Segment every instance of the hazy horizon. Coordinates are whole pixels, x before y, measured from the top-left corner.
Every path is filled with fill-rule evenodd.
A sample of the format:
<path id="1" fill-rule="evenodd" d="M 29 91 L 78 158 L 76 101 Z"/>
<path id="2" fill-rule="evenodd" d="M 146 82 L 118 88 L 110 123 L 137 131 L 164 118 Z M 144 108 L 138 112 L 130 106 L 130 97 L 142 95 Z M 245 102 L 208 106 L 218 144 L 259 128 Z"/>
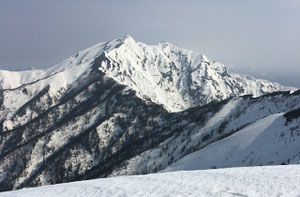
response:
<path id="1" fill-rule="evenodd" d="M 300 72 L 300 2 L 296 0 L 287 0 L 245 1 L 229 0 L 225 2 L 220 0 L 210 1 L 203 1 L 189 0 L 184 2 L 179 0 L 151 1 L 103 1 L 89 0 L 85 1 L 73 0 L 58 1 L 34 0 L 23 1 L 19 0 L 2 0 L 0 10 L 0 69 L 16 70 L 25 69 L 30 67 L 39 68 L 46 68 L 52 66 L 78 51 L 85 49 L 97 43 L 107 41 L 127 35 L 131 35 L 135 40 L 149 44 L 156 44 L 162 41 L 168 41 L 179 47 L 190 49 L 203 54 L 228 66 L 261 68 L 278 73 L 289 70 L 291 74 Z"/>

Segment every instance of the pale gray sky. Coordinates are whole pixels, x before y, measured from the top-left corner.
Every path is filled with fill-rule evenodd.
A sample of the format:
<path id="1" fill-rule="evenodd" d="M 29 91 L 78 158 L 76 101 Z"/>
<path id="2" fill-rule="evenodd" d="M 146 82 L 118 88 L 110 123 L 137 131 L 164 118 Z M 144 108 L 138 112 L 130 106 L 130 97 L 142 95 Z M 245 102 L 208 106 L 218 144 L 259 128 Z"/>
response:
<path id="1" fill-rule="evenodd" d="M 148 44 L 155 44 L 161 41 L 169 41 L 180 47 L 191 49 L 204 54 L 211 58 L 225 64 L 234 65 L 263 67 L 278 70 L 287 68 L 300 73 L 300 0 L 178 0 L 109 0 L 105 1 L 95 0 L 0 0 L 0 69 L 21 69 L 29 67 L 42 68 L 51 66 L 78 51 L 97 43 L 121 37 L 128 34 L 132 36 L 135 40 L 144 42 Z"/>

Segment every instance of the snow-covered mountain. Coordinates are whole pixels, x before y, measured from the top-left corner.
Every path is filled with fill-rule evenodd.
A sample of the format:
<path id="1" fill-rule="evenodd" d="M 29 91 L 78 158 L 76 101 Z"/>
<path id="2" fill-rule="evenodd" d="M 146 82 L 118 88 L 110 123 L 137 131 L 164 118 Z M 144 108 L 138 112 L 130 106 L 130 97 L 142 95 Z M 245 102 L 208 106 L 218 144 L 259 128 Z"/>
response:
<path id="1" fill-rule="evenodd" d="M 99 44 L 78 53 L 51 68 L 44 70 L 20 71 L 0 71 L 0 191 L 50 184 L 126 174 L 139 174 L 160 171 L 189 154 L 199 150 L 207 145 L 229 136 L 258 121 L 263 118 L 277 114 L 285 114 L 300 108 L 300 92 L 288 87 L 251 77 L 228 73 L 222 64 L 209 60 L 204 56 L 188 50 L 178 48 L 168 43 L 161 43 L 156 46 L 150 46 L 134 41 L 130 36 Z M 297 157 L 297 147 L 293 145 L 289 155 L 285 159 Z M 279 90 L 294 90 L 283 92 L 272 93 L 258 97 L 259 95 Z M 298 140 L 297 135 L 286 135 L 289 140 Z M 299 121 L 297 113 L 292 113 L 292 121 Z M 235 97 L 246 94 L 253 94 L 255 98 L 251 96 Z M 293 129 L 288 120 L 286 128 Z M 289 120 L 288 115 L 281 119 Z"/>
<path id="2" fill-rule="evenodd" d="M 162 173 L 147 175 L 118 177 L 76 182 L 64 184 L 59 184 L 51 186 L 46 186 L 35 188 L 29 188 L 13 191 L 0 193 L 0 197 L 56 197 L 68 197 L 72 196 L 81 197 L 117 197 L 121 196 L 138 197 L 150 196 L 157 197 L 163 196 L 214 197 L 228 197 L 237 196 L 260 197 L 271 197 L 284 196 L 295 197 L 300 195 L 300 165 L 290 165 L 288 166 L 256 167 L 207 170 L 197 171 L 187 171 Z"/>
<path id="3" fill-rule="evenodd" d="M 264 80 L 260 80 L 249 76 L 229 73 L 224 65 L 209 59 L 207 57 L 196 52 L 176 47 L 170 43 L 164 42 L 154 46 L 150 46 L 134 40 L 129 35 L 125 37 L 107 42 L 98 44 L 92 47 L 77 53 L 53 67 L 46 70 L 10 71 L 0 71 L 0 88 L 5 89 L 13 89 L 23 85 L 35 82 L 35 88 L 31 87 L 32 96 L 38 91 L 49 85 L 52 93 L 57 96 L 57 91 L 64 91 L 67 87 L 75 82 L 79 76 L 83 77 L 87 77 L 91 69 L 92 62 L 97 58 L 102 57 L 101 63 L 97 67 L 109 77 L 124 85 L 129 87 L 136 91 L 139 97 L 164 105 L 166 109 L 173 112 L 180 111 L 196 106 L 203 105 L 215 100 L 219 101 L 234 96 L 246 95 L 250 94 L 257 96 L 276 91 L 284 91 L 294 89 Z M 8 100 L 12 105 L 16 106 L 15 101 Z M 22 104 L 31 98 L 24 98 Z M 27 97 L 29 95 L 17 95 Z"/>

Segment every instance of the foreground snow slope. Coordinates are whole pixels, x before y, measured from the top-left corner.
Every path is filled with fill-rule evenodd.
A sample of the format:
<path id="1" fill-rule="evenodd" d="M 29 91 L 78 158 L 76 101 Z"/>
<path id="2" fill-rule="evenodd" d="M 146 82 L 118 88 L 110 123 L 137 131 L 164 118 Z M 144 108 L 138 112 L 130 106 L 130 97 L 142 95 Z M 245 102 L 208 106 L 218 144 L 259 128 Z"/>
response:
<path id="1" fill-rule="evenodd" d="M 207 197 L 212 196 L 253 196 L 257 197 L 262 196 L 300 196 L 300 165 L 289 165 L 287 166 L 252 167 L 195 171 L 184 171 L 135 176 L 126 176 L 113 178 L 97 179 L 93 180 L 54 185 L 8 192 L 0 193 L 0 197 L 50 197 L 55 196 L 60 197 L 79 196 L 90 197 L 99 196 L 103 197 L 120 196 L 195 196 L 203 196 Z"/>

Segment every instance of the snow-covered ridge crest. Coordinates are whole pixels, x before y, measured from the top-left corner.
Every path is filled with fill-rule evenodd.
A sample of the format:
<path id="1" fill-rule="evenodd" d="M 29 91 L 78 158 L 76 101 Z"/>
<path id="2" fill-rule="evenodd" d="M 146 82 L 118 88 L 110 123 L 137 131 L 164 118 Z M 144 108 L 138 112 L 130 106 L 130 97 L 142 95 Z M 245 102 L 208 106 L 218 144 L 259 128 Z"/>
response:
<path id="1" fill-rule="evenodd" d="M 40 84 L 34 92 L 39 91 L 49 85 L 52 92 L 64 89 L 74 82 L 80 77 L 87 77 L 96 58 L 104 54 L 109 61 L 103 61 L 98 65 L 100 70 L 110 77 L 122 84 L 128 86 L 136 91 L 138 96 L 142 98 L 148 98 L 157 103 L 162 104 L 170 111 L 181 111 L 199 105 L 207 104 L 213 100 L 222 100 L 232 96 L 236 96 L 248 94 L 252 94 L 256 96 L 275 91 L 290 90 L 294 88 L 285 87 L 278 84 L 241 75 L 228 73 L 225 66 L 213 60 L 209 60 L 206 56 L 190 50 L 179 48 L 167 42 L 162 42 L 157 45 L 150 46 L 140 42 L 136 42 L 132 37 L 127 35 L 127 36 L 107 42 L 97 44 L 89 48 L 75 54 L 58 64 L 48 69 L 43 70 L 11 71 L 6 71 L 0 70 L 0 89 L 14 89 L 30 83 L 34 83 L 41 80 Z"/>
<path id="2" fill-rule="evenodd" d="M 149 98 L 153 101 L 164 105 L 167 110 L 174 112 L 184 110 L 199 105 L 203 105 L 215 100 L 223 100 L 232 96 L 237 96 L 251 94 L 255 96 L 259 96 L 270 92 L 292 90 L 293 88 L 281 86 L 280 84 L 253 78 L 253 77 L 229 73 L 224 65 L 213 60 L 209 60 L 206 56 L 190 50 L 179 48 L 167 42 L 162 42 L 157 45 L 147 45 L 143 43 L 134 41 L 132 37 L 127 36 L 122 40 L 122 44 L 115 48 L 105 52 L 106 57 L 111 61 L 104 61 L 99 67 L 99 69 L 115 80 L 136 90 L 138 95 L 143 98 L 145 96 Z"/>

